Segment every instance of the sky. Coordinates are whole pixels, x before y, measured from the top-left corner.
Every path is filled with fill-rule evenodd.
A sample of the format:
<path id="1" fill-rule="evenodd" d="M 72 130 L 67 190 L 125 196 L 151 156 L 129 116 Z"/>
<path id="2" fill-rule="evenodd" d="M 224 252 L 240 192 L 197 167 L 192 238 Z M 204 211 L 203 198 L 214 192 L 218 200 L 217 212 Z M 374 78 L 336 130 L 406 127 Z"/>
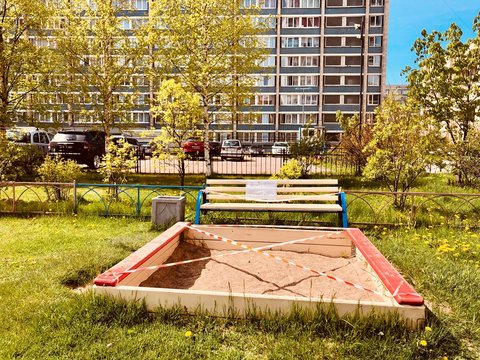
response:
<path id="1" fill-rule="evenodd" d="M 448 29 L 451 23 L 455 22 L 462 30 L 464 34 L 464 39 L 470 38 L 474 36 L 472 29 L 473 21 L 480 10 L 480 0 L 390 0 L 390 7 L 387 62 L 387 84 L 405 84 L 407 80 L 399 74 L 406 66 L 414 66 L 415 57 L 411 49 L 416 39 L 420 37 L 422 29 L 426 29 L 428 33 L 437 30 L 442 32 Z"/>

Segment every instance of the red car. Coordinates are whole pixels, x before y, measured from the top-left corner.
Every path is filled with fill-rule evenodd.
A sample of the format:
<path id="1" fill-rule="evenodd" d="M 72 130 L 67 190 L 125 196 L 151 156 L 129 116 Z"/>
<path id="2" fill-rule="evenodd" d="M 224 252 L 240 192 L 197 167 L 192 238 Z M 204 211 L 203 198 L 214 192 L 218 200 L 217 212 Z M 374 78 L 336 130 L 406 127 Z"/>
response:
<path id="1" fill-rule="evenodd" d="M 205 149 L 204 142 L 198 139 L 188 139 L 183 145 L 183 150 L 185 154 L 191 157 L 203 157 Z"/>

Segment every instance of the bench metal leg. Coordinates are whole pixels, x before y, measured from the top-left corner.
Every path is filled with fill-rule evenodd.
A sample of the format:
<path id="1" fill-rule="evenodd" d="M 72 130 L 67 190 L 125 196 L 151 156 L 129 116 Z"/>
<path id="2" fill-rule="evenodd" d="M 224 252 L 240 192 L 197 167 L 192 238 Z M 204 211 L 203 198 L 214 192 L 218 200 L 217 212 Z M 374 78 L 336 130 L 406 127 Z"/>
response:
<path id="1" fill-rule="evenodd" d="M 345 228 L 349 227 L 348 226 L 347 206 L 346 197 L 346 196 L 344 192 L 340 192 L 338 195 L 338 202 L 340 206 L 341 204 L 342 210 L 341 214 L 340 212 L 339 215 L 340 225 Z"/>
<path id="2" fill-rule="evenodd" d="M 201 211 L 200 207 L 203 202 L 204 197 L 203 190 L 200 190 L 198 193 L 196 203 L 196 210 L 194 223 L 196 224 L 200 224 L 200 221 Z"/>

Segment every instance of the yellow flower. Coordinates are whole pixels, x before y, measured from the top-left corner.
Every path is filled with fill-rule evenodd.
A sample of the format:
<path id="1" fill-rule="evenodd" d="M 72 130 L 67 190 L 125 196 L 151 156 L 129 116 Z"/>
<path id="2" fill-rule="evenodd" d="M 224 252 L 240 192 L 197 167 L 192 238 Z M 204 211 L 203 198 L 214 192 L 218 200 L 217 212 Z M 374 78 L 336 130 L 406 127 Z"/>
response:
<path id="1" fill-rule="evenodd" d="M 426 326 L 425 329 L 425 331 L 431 332 L 432 330 L 432 328 L 428 326 Z"/>
<path id="2" fill-rule="evenodd" d="M 426 347 L 427 345 L 427 341 L 425 340 L 421 340 L 420 343 L 420 345 Z"/>
<path id="3" fill-rule="evenodd" d="M 192 335 L 193 335 L 191 331 L 187 330 L 189 331 L 186 331 L 184 335 L 186 336 L 184 337 L 192 337 Z"/>

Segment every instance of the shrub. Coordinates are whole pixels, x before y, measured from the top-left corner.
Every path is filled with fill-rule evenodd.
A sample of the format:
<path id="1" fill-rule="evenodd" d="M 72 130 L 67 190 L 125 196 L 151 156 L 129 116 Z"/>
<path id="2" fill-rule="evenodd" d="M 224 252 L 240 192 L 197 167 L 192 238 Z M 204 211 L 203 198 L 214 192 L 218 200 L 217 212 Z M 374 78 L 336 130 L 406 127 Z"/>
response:
<path id="1" fill-rule="evenodd" d="M 283 165 L 280 170 L 280 172 L 272 176 L 272 178 L 277 179 L 297 179 L 301 177 L 302 175 L 302 166 L 300 162 L 296 159 L 291 159 Z"/>
<path id="2" fill-rule="evenodd" d="M 65 160 L 59 157 L 54 158 L 47 156 L 41 166 L 39 166 L 37 171 L 40 177 L 43 182 L 66 183 L 72 182 L 78 178 L 81 174 L 80 166 L 74 160 Z M 55 186 L 46 186 L 45 189 L 49 200 L 66 200 L 70 191 L 70 188 Z"/>
<path id="3" fill-rule="evenodd" d="M 32 176 L 35 175 L 36 169 L 42 162 L 43 155 L 41 151 L 35 147 L 26 145 L 19 145 L 8 141 L 4 139 L 0 139 L 0 181 L 18 181 L 28 175 Z"/>
<path id="4" fill-rule="evenodd" d="M 137 162 L 135 150 L 129 143 L 121 139 L 118 143 L 118 145 L 111 141 L 109 143 L 107 147 L 107 152 L 104 156 L 99 171 L 103 176 L 103 181 L 106 183 L 112 183 L 119 184 L 127 182 L 128 177 L 136 166 Z"/>

